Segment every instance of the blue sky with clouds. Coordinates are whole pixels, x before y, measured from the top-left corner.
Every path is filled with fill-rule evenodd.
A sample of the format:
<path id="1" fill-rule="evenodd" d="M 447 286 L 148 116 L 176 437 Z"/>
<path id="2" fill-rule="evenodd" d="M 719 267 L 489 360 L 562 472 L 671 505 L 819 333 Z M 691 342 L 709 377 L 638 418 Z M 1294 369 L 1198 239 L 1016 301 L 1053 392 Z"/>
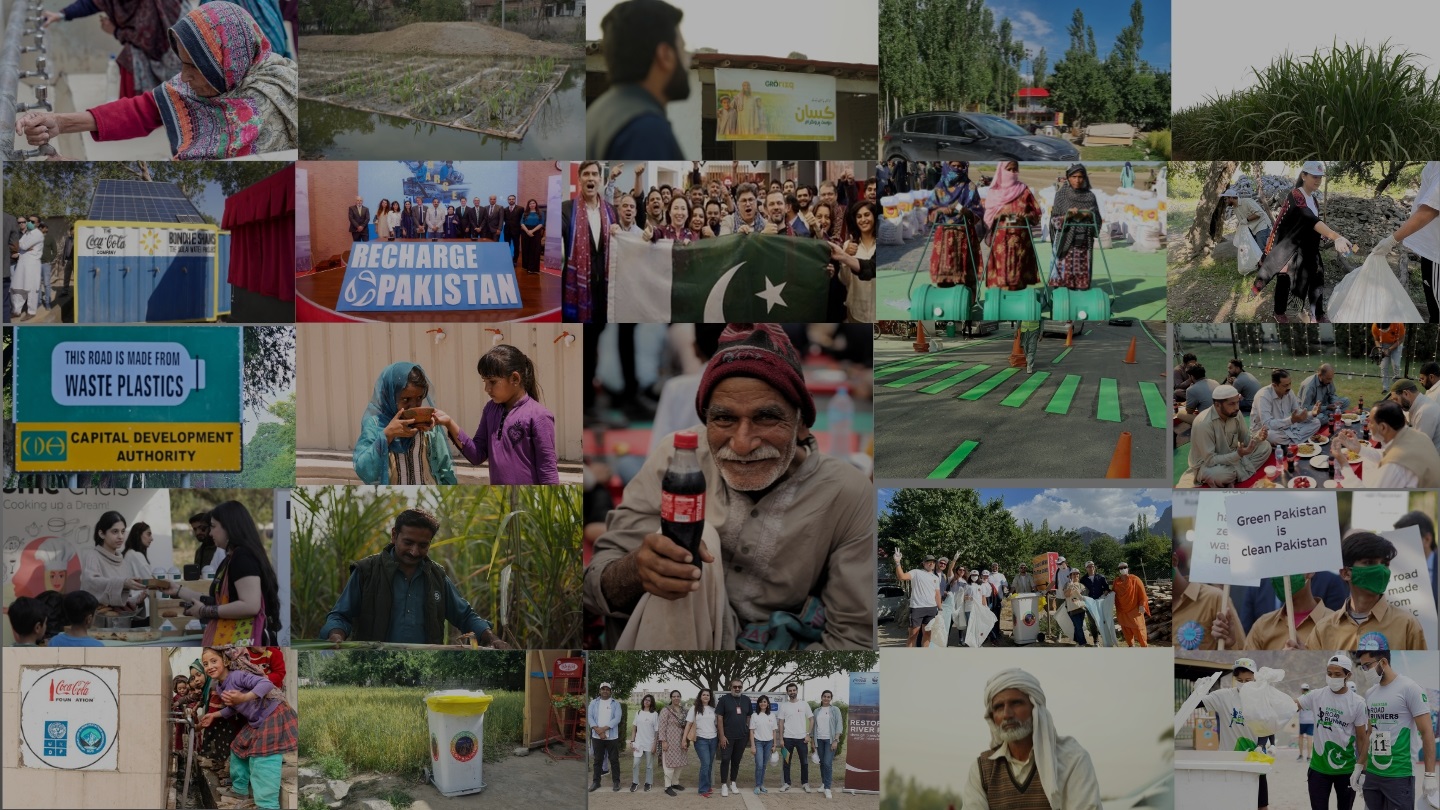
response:
<path id="1" fill-rule="evenodd" d="M 986 4 L 999 17 L 1009 17 L 1019 37 L 1033 53 L 1045 46 L 1050 66 L 1061 59 L 1069 46 L 1068 28 L 1074 9 L 1078 7 L 1083 11 L 1087 25 L 1094 29 L 1098 51 L 1102 58 L 1110 51 L 1119 32 L 1129 24 L 1130 0 L 1119 0 L 1059 3 L 1039 0 L 992 0 Z M 1141 58 L 1160 69 L 1168 71 L 1171 61 L 1171 25 L 1169 0 L 1143 0 L 1144 26 Z"/>
<path id="2" fill-rule="evenodd" d="M 1083 527 L 1099 530 L 1115 536 L 1123 535 L 1138 514 L 1146 514 L 1152 521 L 1164 511 L 1170 500 L 1170 489 L 1092 489 L 980 488 L 978 492 L 983 502 L 1000 498 L 1017 520 L 1028 520 L 1036 525 L 1047 519 L 1052 527 L 1077 529 Z M 881 488 L 878 493 L 879 510 L 884 512 L 896 489 Z"/>

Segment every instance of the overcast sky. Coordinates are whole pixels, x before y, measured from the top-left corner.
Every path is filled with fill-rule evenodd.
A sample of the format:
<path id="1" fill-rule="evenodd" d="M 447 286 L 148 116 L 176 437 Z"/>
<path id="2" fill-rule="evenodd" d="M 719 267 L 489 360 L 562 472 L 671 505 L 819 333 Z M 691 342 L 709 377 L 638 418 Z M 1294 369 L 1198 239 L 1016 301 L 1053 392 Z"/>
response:
<path id="1" fill-rule="evenodd" d="M 833 692 L 835 702 L 849 703 L 849 686 L 848 673 L 840 673 L 826 678 L 813 679 L 803 683 L 799 699 L 819 702 L 822 691 L 828 689 Z M 672 689 L 678 689 L 682 694 L 683 700 L 689 701 L 695 698 L 699 690 L 696 686 L 688 682 L 666 677 L 662 677 L 637 686 L 634 695 L 638 695 L 644 692 L 668 694 Z M 770 691 L 779 691 L 782 680 L 770 684 Z M 598 695 L 598 683 L 592 683 L 592 690 Z M 753 691 L 752 685 L 747 683 L 745 689 Z M 882 690 L 885 682 L 882 676 Z"/>
<path id="2" fill-rule="evenodd" d="M 767 0 L 668 0 L 684 12 L 680 31 L 689 50 L 707 47 L 725 53 L 784 57 L 796 50 L 812 60 L 878 65 L 878 47 L 876 33 L 878 0 L 826 0 L 822 3 Z M 586 40 L 600 40 L 600 21 L 620 0 L 591 0 L 586 9 Z"/>
<path id="3" fill-rule="evenodd" d="M 1285 50 L 1297 55 L 1310 53 L 1317 48 L 1329 48 L 1334 42 L 1379 44 L 1385 40 L 1422 55 L 1418 60 L 1434 76 L 1440 36 L 1436 32 L 1434 0 L 1383 0 L 1383 13 L 1377 13 L 1377 4 L 1347 0 L 1309 0 L 1303 4 L 1260 2 L 1252 0 L 1209 0 L 1174 3 L 1173 28 L 1186 34 L 1175 41 L 1172 80 L 1172 106 L 1176 110 L 1200 103 L 1207 96 L 1252 86 L 1252 67 L 1263 69 Z"/>
<path id="4" fill-rule="evenodd" d="M 1018 521 L 1028 520 L 1037 526 L 1048 518 L 1050 527 L 1078 529 L 1084 527 L 1103 531 L 1115 537 L 1121 537 L 1139 514 L 1145 514 L 1153 523 L 1170 502 L 1171 489 L 1065 489 L 1013 488 L 997 489 L 985 488 L 977 490 L 983 503 L 999 497 Z M 879 509 L 884 511 L 895 490 L 882 488 L 879 492 Z"/>

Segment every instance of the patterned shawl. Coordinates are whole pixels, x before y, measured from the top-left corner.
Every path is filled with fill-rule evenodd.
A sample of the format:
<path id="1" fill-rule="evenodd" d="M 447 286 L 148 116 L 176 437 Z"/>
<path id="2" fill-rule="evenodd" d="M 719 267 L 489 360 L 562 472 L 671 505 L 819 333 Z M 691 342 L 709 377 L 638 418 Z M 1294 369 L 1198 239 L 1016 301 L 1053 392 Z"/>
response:
<path id="1" fill-rule="evenodd" d="M 566 270 L 562 293 L 562 318 L 567 322 L 589 323 L 595 320 L 591 309 L 598 308 L 604 314 L 607 303 L 599 290 L 592 289 L 591 242 L 589 221 L 583 195 L 576 195 L 572 206 L 570 263 Z M 615 221 L 615 210 L 603 197 L 599 200 L 600 226 L 598 237 L 599 257 L 603 265 L 608 263 L 611 224 Z M 602 265 L 601 274 L 608 273 L 608 267 Z M 602 313 L 600 321 L 608 320 Z"/>
<path id="2" fill-rule="evenodd" d="M 1088 178 L 1088 173 L 1082 164 L 1074 164 L 1066 171 L 1066 180 L 1057 190 L 1051 210 L 1053 218 L 1061 220 L 1063 231 L 1059 238 L 1056 253 L 1062 254 L 1071 249 L 1080 239 L 1086 245 L 1098 234 L 1101 218 L 1098 202 Z M 1090 213 L 1089 224 L 1094 228 L 1073 226 L 1069 228 L 1063 228 L 1063 221 L 1071 210 L 1076 210 Z M 1077 173 L 1083 178 L 1081 189 L 1075 189 L 1069 185 L 1069 178 Z M 1079 218 L 1078 223 L 1085 223 L 1084 218 Z"/>
<path id="3" fill-rule="evenodd" d="M 140 51 L 151 60 L 160 60 L 171 47 L 166 32 L 180 18 L 181 0 L 95 0 L 96 8 L 107 15 L 115 26 L 114 36 L 119 41 Z"/>
<path id="4" fill-rule="evenodd" d="M 928 209 L 939 209 L 943 212 L 937 215 L 937 222 L 946 223 L 956 223 L 963 222 L 963 211 L 969 210 L 978 218 L 983 218 L 984 214 L 983 202 L 976 191 L 968 174 L 968 163 L 962 162 L 958 171 L 947 166 L 929 198 L 925 203 Z M 947 212 L 952 207 L 958 207 L 954 214 Z"/>
<path id="5" fill-rule="evenodd" d="M 177 75 L 153 91 L 176 159 L 218 159 L 297 148 L 298 136 L 296 92 L 298 73 L 296 63 L 275 53 L 253 18 L 240 6 L 219 0 L 198 7 L 169 30 L 176 52 L 186 51 L 199 71 L 219 95 L 204 98 Z"/>
<path id="6" fill-rule="evenodd" d="M 1004 207 L 1023 196 L 1029 189 L 1018 177 L 1018 172 L 1008 169 L 1008 163 L 1001 163 L 997 168 L 995 180 L 989 188 L 985 201 L 984 221 L 987 227 L 993 227 L 994 222 Z"/>

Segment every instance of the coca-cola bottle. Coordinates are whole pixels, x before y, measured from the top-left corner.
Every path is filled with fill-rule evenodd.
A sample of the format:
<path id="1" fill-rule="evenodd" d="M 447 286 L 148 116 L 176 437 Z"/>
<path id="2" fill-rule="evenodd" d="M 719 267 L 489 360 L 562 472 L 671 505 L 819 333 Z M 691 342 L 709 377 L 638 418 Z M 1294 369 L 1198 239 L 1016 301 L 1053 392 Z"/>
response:
<path id="1" fill-rule="evenodd" d="M 695 452 L 698 442 L 697 434 L 683 430 L 674 435 L 675 451 L 662 481 L 661 533 L 690 553 L 694 565 L 698 568 L 702 565 L 700 553 L 704 523 L 706 482 Z"/>

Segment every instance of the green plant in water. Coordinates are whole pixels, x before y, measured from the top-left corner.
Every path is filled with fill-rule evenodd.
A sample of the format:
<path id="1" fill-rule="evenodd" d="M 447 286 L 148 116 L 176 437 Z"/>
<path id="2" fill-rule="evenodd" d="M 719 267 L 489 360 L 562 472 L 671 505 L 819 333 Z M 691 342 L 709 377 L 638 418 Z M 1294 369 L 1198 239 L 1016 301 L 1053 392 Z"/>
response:
<path id="1" fill-rule="evenodd" d="M 1263 69 L 1255 69 L 1255 87 L 1215 97 L 1174 114 L 1175 159 L 1301 160 L 1317 158 L 1333 160 L 1423 160 L 1440 152 L 1440 78 L 1430 79 L 1414 54 L 1386 43 L 1374 47 L 1343 44 L 1302 57 L 1285 54 Z"/>

